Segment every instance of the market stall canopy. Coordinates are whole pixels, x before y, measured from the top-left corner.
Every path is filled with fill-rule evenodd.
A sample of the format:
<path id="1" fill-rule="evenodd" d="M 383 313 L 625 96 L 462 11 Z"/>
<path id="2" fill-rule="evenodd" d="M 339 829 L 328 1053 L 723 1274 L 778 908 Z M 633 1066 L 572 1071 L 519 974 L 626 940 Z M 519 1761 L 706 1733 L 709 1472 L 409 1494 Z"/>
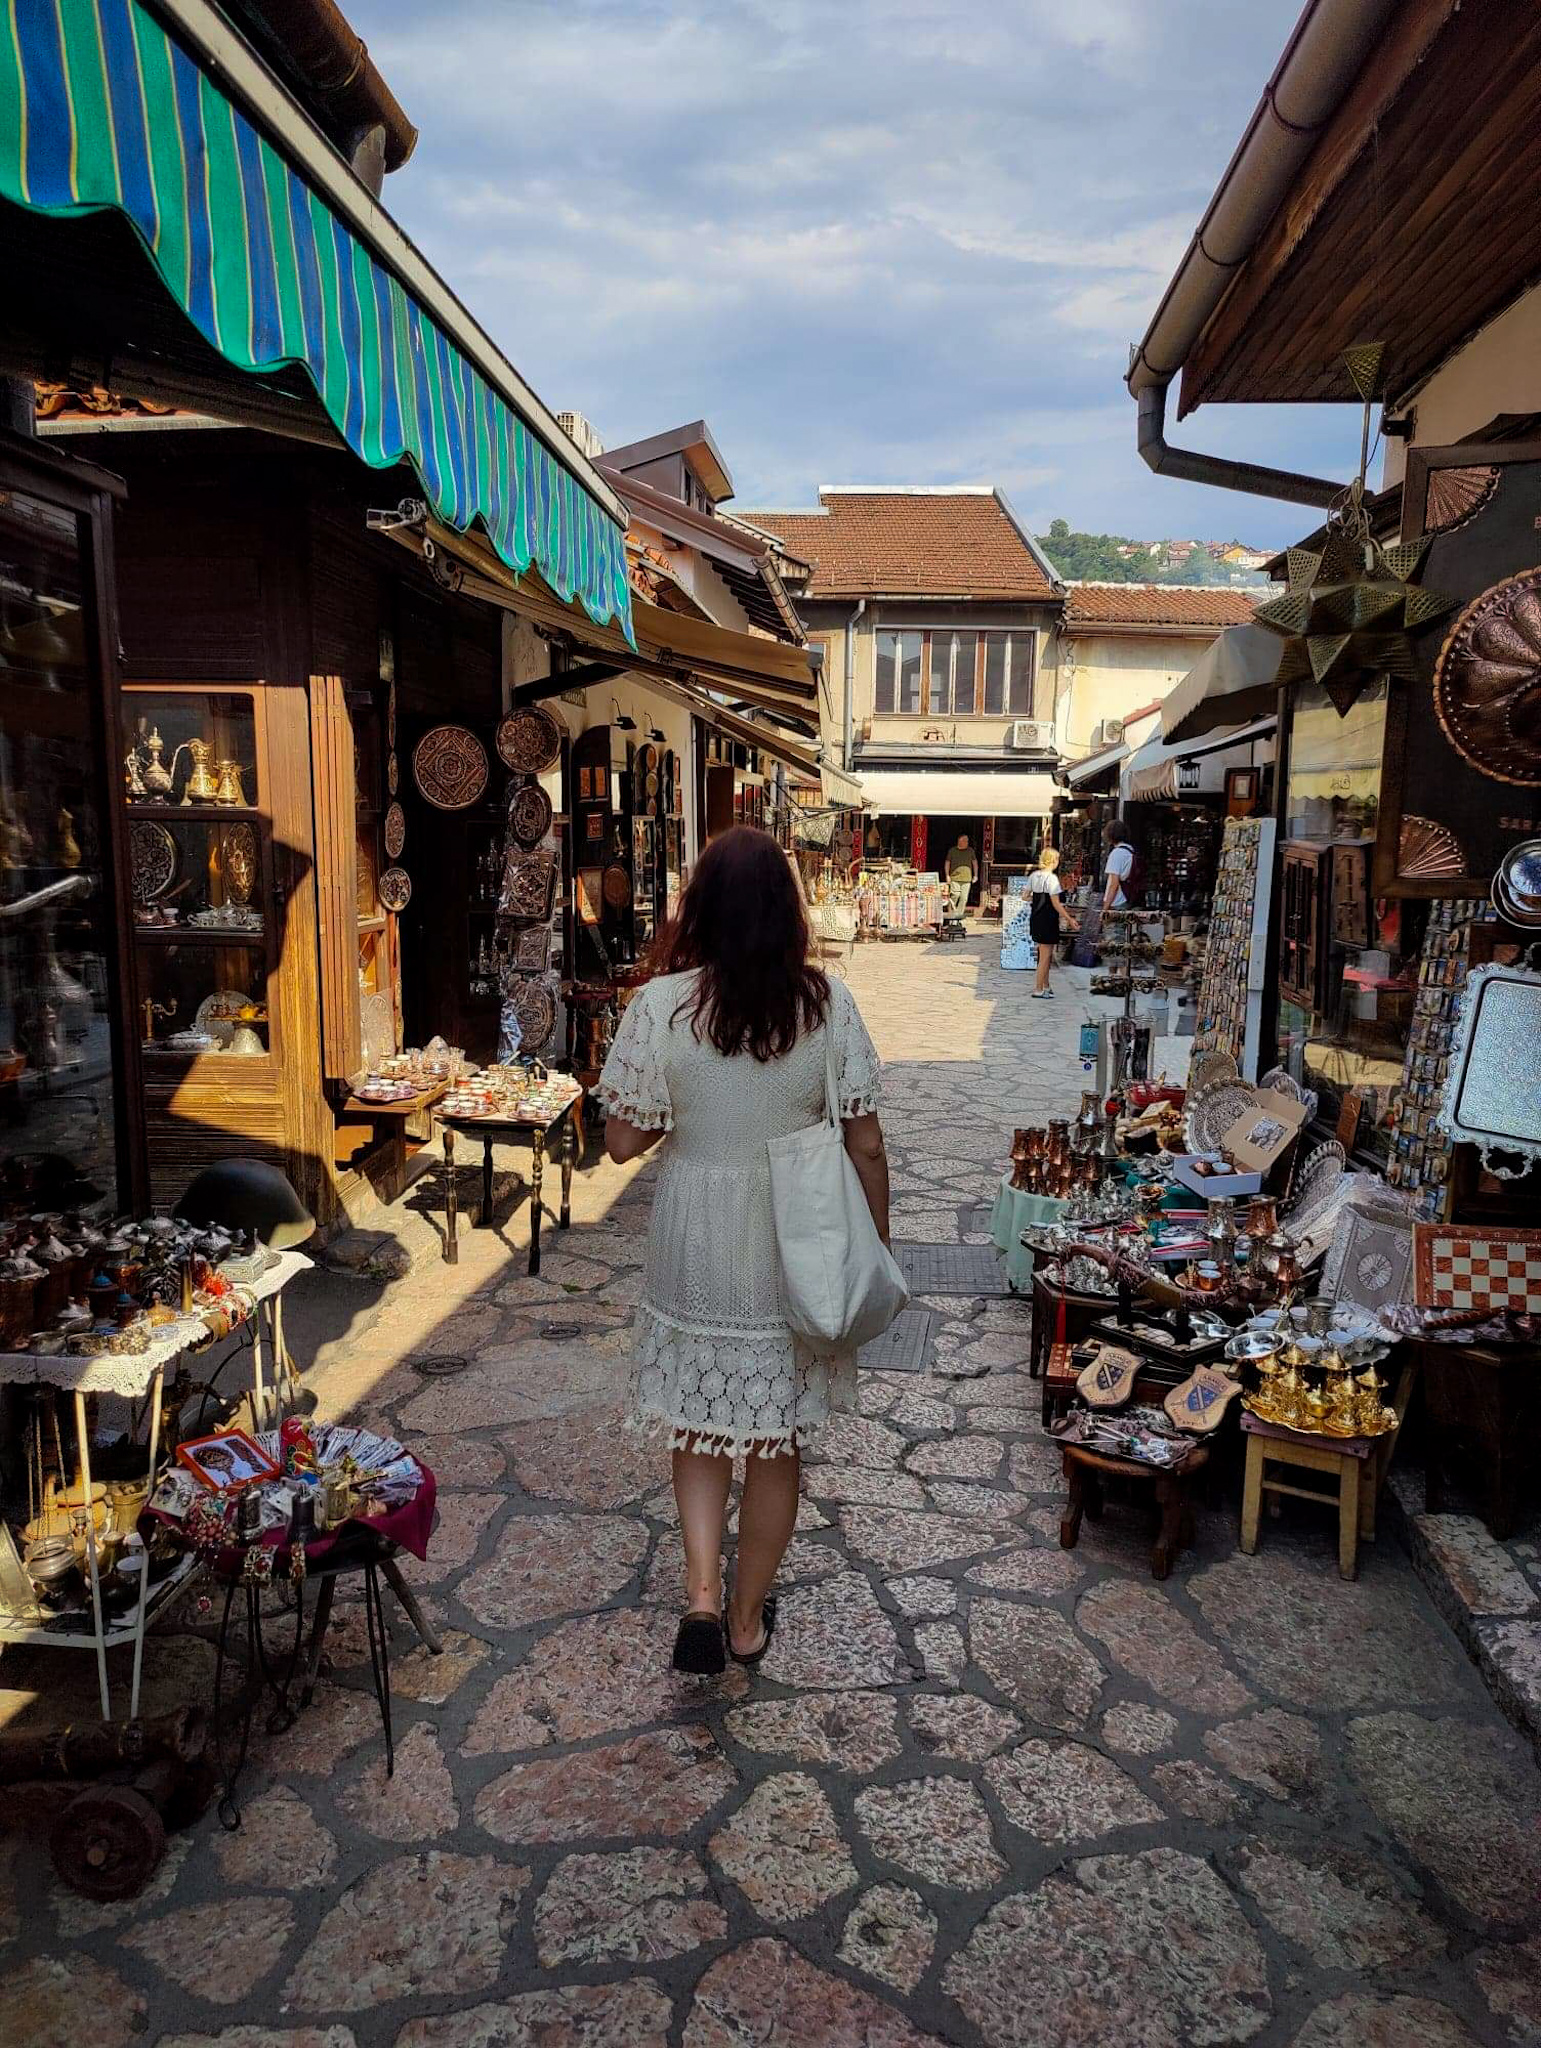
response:
<path id="1" fill-rule="evenodd" d="M 1129 759 L 1121 777 L 1126 801 L 1179 801 L 1196 794 L 1219 794 L 1225 789 L 1225 774 L 1229 767 L 1250 765 L 1252 745 L 1271 736 L 1277 728 L 1276 714 L 1219 738 L 1197 745 L 1165 742 L 1159 732 L 1152 734 Z M 1179 768 L 1190 763 L 1195 773 L 1184 777 Z"/>
<path id="2" fill-rule="evenodd" d="M 821 762 L 819 772 L 821 791 L 826 803 L 849 809 L 862 809 L 866 801 L 862 784 L 853 777 L 834 765 Z"/>
<path id="3" fill-rule="evenodd" d="M 0 9 L 0 227 L 12 276 L 72 344 L 105 351 L 115 389 L 216 409 L 226 367 L 262 379 L 272 425 L 284 408 L 332 432 L 372 468 L 410 463 L 436 513 L 452 529 L 483 528 L 500 560 L 519 574 L 534 566 L 555 596 L 630 639 L 624 507 L 286 90 L 207 0 L 163 0 L 154 14 L 139 0 L 67 0 Z M 0 315 L 0 361 L 37 374 L 20 321 L 16 295 Z M 99 225 L 105 216 L 127 223 L 174 306 L 145 302 L 142 261 Z M 40 236 L 41 221 L 76 223 Z"/>
<path id="4" fill-rule="evenodd" d="M 1186 740 L 1249 722 L 1276 708 L 1278 667 L 1284 643 L 1279 636 L 1253 624 L 1229 628 L 1214 641 L 1183 679 L 1172 688 L 1161 706 L 1160 738 L 1167 742 Z"/>
<path id="5" fill-rule="evenodd" d="M 942 771 L 886 771 L 862 769 L 861 786 L 868 806 L 883 815 L 967 816 L 1025 818 L 1045 818 L 1050 816 L 1055 789 L 1051 770 L 994 772 Z"/>

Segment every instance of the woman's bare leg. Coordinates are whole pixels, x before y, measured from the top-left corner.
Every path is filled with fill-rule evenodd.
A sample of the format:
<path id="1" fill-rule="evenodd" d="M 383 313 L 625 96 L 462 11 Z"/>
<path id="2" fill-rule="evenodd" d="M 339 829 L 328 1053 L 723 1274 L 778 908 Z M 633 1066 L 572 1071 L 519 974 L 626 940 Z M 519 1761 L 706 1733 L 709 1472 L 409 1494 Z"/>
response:
<path id="1" fill-rule="evenodd" d="M 697 1610 L 720 1614 L 722 1607 L 721 1555 L 727 1502 L 732 1476 L 732 1461 L 728 1456 L 676 1450 L 673 1455 L 673 1481 L 685 1552 L 687 1611 Z"/>
<path id="2" fill-rule="evenodd" d="M 1037 947 L 1036 974 L 1036 991 L 1040 993 L 1048 989 L 1052 962 L 1052 949 L 1046 942 L 1038 942 Z"/>
<path id="3" fill-rule="evenodd" d="M 739 1529 L 732 1600 L 728 1618 L 731 1646 L 742 1655 L 752 1653 L 763 1640 L 762 1608 L 794 1530 L 799 1496 L 800 1457 L 796 1451 L 775 1457 L 750 1456 L 746 1461 L 745 1479 L 739 1510 Z"/>

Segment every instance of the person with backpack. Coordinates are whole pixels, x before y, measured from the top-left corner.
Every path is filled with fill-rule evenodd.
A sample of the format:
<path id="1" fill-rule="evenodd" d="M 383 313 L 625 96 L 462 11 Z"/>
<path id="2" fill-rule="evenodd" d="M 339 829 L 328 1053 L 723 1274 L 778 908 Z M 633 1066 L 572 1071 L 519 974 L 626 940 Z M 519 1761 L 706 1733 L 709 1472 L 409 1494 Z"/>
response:
<path id="1" fill-rule="evenodd" d="M 1128 830 L 1120 820 L 1114 818 L 1104 829 L 1105 857 L 1105 889 L 1101 907 L 1103 912 L 1131 907 L 1137 903 L 1140 893 L 1140 865 L 1139 858 L 1129 838 Z"/>
<path id="2" fill-rule="evenodd" d="M 1079 928 L 1062 906 L 1062 889 L 1057 873 L 1060 857 L 1057 849 L 1046 845 L 1040 849 L 1037 866 L 1028 881 L 1029 911 L 1029 930 L 1036 947 L 1036 976 L 1032 999 L 1052 998 L 1054 992 L 1050 984 L 1050 973 L 1056 947 L 1064 930 L 1074 934 Z"/>

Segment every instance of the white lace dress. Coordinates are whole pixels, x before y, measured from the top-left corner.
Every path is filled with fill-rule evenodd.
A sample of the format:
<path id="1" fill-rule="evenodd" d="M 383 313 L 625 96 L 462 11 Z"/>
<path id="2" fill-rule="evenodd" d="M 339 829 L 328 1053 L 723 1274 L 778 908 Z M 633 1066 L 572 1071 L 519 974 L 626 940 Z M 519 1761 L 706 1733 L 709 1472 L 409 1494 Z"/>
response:
<path id="1" fill-rule="evenodd" d="M 827 1025 L 800 1038 L 787 1056 L 763 1064 L 745 1052 L 729 1059 L 695 1037 L 688 1012 L 694 977 L 680 974 L 650 981 L 627 1008 L 595 1092 L 606 1113 L 644 1130 L 667 1130 L 650 1222 L 646 1280 L 632 1335 L 631 1426 L 660 1435 L 669 1446 L 733 1455 L 779 1455 L 804 1444 L 835 1408 L 855 1400 L 855 1356 L 820 1359 L 796 1338 L 783 1320 L 766 1141 L 811 1126 L 825 1112 L 825 1031 L 833 1031 L 842 1118 L 871 1113 L 878 1105 L 880 1063 L 850 992 L 834 980 Z"/>

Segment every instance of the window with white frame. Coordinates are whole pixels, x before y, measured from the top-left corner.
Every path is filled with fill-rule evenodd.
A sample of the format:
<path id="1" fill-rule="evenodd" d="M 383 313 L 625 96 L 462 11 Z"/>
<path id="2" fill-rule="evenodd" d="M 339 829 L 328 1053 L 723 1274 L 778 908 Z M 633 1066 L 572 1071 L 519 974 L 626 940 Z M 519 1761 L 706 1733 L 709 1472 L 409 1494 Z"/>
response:
<path id="1" fill-rule="evenodd" d="M 876 635 L 876 670 L 875 711 L 881 715 L 964 717 L 1031 716 L 1033 707 L 1036 637 L 1033 633 L 949 628 L 928 631 L 880 630 Z"/>

